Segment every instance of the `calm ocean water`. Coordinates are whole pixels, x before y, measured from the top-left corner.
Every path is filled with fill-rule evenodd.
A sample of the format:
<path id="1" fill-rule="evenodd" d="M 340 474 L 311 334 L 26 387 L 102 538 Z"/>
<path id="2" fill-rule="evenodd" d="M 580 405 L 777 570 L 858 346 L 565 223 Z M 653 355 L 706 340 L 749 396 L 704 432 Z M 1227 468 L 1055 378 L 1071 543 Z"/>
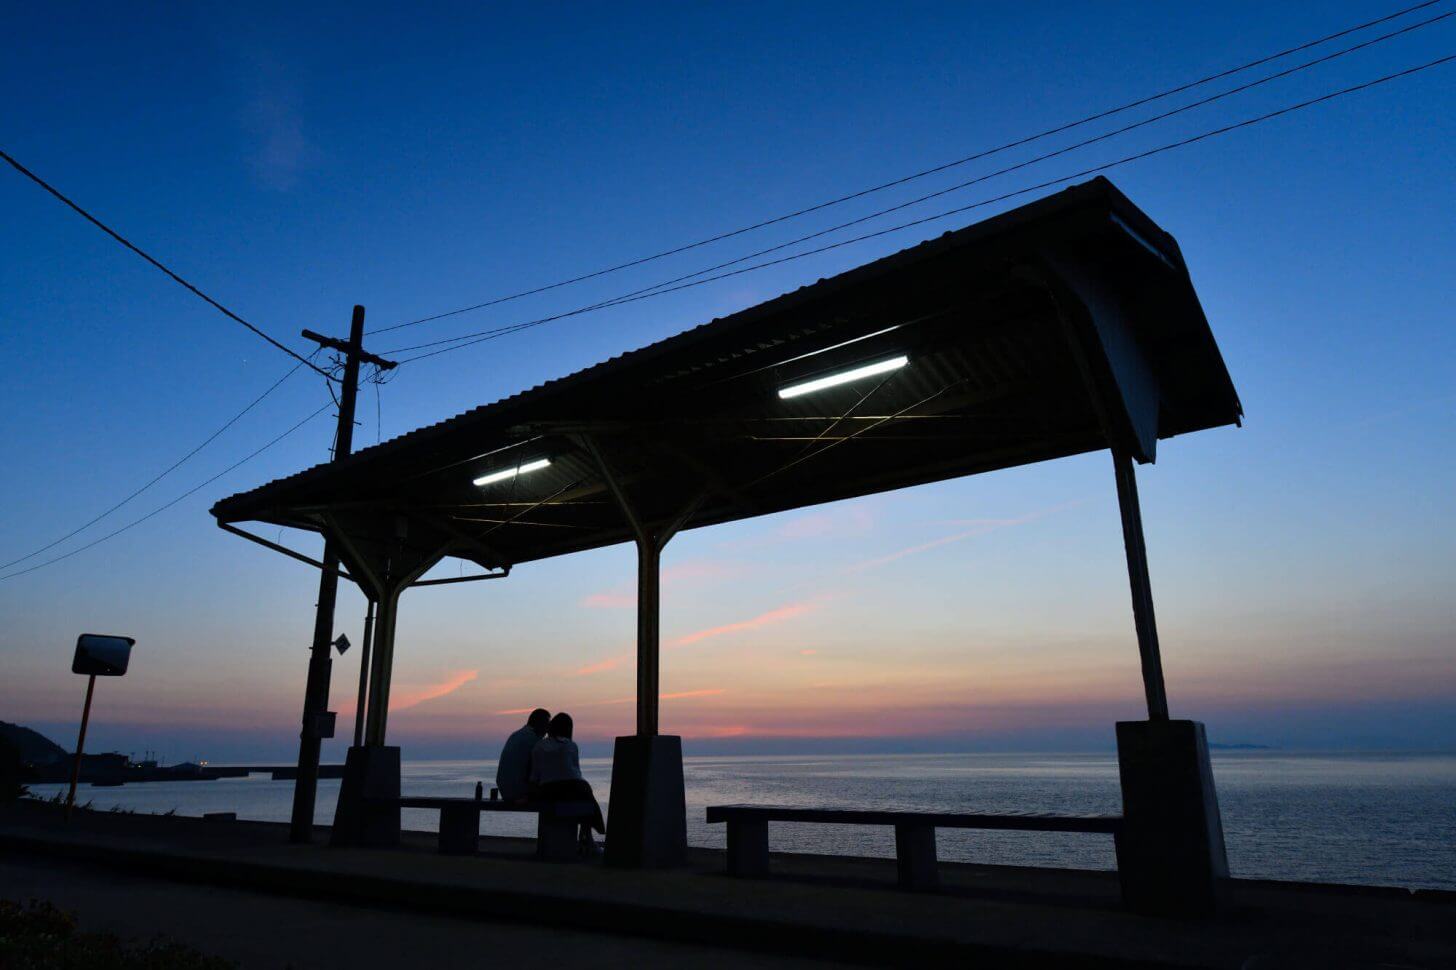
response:
<path id="1" fill-rule="evenodd" d="M 1336 755 L 1230 752 L 1215 754 L 1214 767 L 1232 872 L 1237 876 L 1456 889 L 1456 755 Z M 685 764 L 690 844 L 722 847 L 723 829 L 703 823 L 705 805 L 752 802 L 814 806 L 859 806 L 897 810 L 1117 812 L 1119 803 L 1116 763 L 1113 755 L 958 754 L 866 756 L 689 757 Z M 144 784 L 115 788 L 80 788 L 78 801 L 148 812 L 236 811 L 242 819 L 287 820 L 293 783 L 256 778 Z M 1110 838 L 1067 834 L 942 831 L 937 842 L 943 859 L 1017 865 L 1113 868 Z M 784 824 L 775 826 L 770 839 L 775 850 L 893 857 L 892 830 Z M 410 793 L 469 796 L 477 779 L 492 784 L 494 761 L 406 763 L 403 788 Z M 610 759 L 584 759 L 582 768 L 606 809 L 610 798 Z M 530 818 L 486 816 L 481 828 L 486 835 L 534 835 Z M 339 781 L 320 782 L 318 821 L 331 822 Z M 434 830 L 434 812 L 405 811 L 406 828 Z M 58 786 L 37 786 L 37 794 L 50 795 Z"/>

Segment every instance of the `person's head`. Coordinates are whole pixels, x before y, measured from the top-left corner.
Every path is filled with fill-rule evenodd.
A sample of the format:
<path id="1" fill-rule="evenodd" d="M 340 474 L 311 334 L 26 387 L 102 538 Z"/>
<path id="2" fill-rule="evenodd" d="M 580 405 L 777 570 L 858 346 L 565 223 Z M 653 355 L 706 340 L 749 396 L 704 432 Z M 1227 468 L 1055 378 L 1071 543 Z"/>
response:
<path id="1" fill-rule="evenodd" d="M 552 722 L 551 714 L 547 710 L 538 708 L 532 711 L 528 718 L 527 725 L 533 732 L 539 736 L 544 735 L 547 731 L 549 726 Z"/>
<path id="2" fill-rule="evenodd" d="M 561 739 L 571 739 L 573 731 L 573 720 L 569 714 L 562 712 L 551 718 L 547 732 L 553 737 Z"/>

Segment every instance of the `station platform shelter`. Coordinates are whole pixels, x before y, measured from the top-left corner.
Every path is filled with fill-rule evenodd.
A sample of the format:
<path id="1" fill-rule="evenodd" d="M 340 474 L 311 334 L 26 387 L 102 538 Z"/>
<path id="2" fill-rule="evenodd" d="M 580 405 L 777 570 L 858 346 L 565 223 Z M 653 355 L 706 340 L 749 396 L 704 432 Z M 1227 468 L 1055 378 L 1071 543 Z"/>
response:
<path id="1" fill-rule="evenodd" d="M 398 813 L 373 814 L 364 793 L 399 792 L 399 749 L 388 745 L 389 700 L 398 616 L 409 588 L 460 580 L 422 578 L 442 559 L 455 556 L 486 571 L 465 579 L 504 578 L 519 565 L 625 542 L 637 549 L 636 732 L 615 742 L 607 849 L 610 866 L 651 867 L 679 865 L 686 852 L 681 739 L 659 733 L 659 563 L 664 547 L 680 531 L 1106 449 L 1117 488 L 1131 591 L 1130 649 L 1138 649 L 1148 718 L 1117 725 L 1125 820 L 1118 861 L 1147 898 L 1187 897 L 1202 905 L 1228 871 L 1203 725 L 1170 717 L 1137 495 L 1136 466 L 1154 461 L 1160 439 L 1240 422 L 1242 408 L 1175 240 L 1104 178 L 1098 178 L 574 373 L 352 454 L 219 501 L 211 511 L 221 526 L 299 559 L 301 555 L 246 531 L 248 522 L 321 534 L 376 610 L 361 739 L 351 750 L 334 836 L 355 843 L 398 838 Z"/>

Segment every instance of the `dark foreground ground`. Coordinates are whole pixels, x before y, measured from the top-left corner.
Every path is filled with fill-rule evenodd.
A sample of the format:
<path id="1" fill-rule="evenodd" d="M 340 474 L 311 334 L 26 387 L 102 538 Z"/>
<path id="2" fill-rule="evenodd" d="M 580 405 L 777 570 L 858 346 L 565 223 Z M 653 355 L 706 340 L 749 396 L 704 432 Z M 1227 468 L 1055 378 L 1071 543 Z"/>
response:
<path id="1" fill-rule="evenodd" d="M 752 965 L 777 970 L 830 966 L 822 962 L 746 954 L 702 946 L 533 925 L 435 916 L 378 906 L 343 904 L 134 875 L 113 869 L 31 855 L 11 855 L 0 861 L 0 897 L 24 900 L 38 897 L 76 914 L 78 929 L 143 940 L 159 933 L 202 952 L 235 962 L 244 970 L 337 968 L 434 968 L 438 970 L 481 970 L 492 965 L 626 968 L 726 968 Z"/>
<path id="2" fill-rule="evenodd" d="M 66 824 L 53 806 L 24 802 L 0 810 L 0 899 L 40 896 L 79 913 L 81 928 L 170 937 L 251 967 L 475 967 L 529 959 L 567 966 L 805 966 L 838 964 L 1237 968 L 1456 968 L 1456 894 L 1235 880 L 1229 912 L 1205 921 L 1142 918 L 1120 908 L 1115 877 L 1109 873 L 942 864 L 943 892 L 911 895 L 894 888 L 894 861 L 821 856 L 774 856 L 775 875 L 766 881 L 727 878 L 721 852 L 694 849 L 688 868 L 663 872 L 619 871 L 595 865 L 537 863 L 524 839 L 485 839 L 479 858 L 439 857 L 431 834 L 408 833 L 400 849 L 335 851 L 324 846 L 289 846 L 283 825 L 85 812 Z"/>

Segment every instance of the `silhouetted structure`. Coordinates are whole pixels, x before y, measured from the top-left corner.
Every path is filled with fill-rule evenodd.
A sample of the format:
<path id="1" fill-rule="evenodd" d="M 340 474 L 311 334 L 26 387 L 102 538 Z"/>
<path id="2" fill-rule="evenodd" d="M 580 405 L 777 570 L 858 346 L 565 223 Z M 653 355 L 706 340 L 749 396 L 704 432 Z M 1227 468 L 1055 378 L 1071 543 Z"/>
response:
<path id="1" fill-rule="evenodd" d="M 364 792 L 398 795 L 398 751 L 385 745 L 399 596 L 411 586 L 463 580 L 420 580 L 444 556 L 472 561 L 500 578 L 518 564 L 628 541 L 638 548 L 637 731 L 616 741 L 607 862 L 620 865 L 671 865 L 683 859 L 685 832 L 680 739 L 658 734 L 658 567 L 662 549 L 678 531 L 1106 448 L 1113 456 L 1149 721 L 1119 725 L 1128 858 L 1140 859 L 1129 894 L 1142 905 L 1206 906 L 1226 865 L 1201 725 L 1169 720 L 1137 500 L 1134 462 L 1152 462 L 1159 439 L 1240 421 L 1241 407 L 1175 242 L 1106 180 L 1100 178 L 525 392 L 217 503 L 212 511 L 221 526 L 280 550 L 234 525 L 248 520 L 322 533 L 336 544 L 349 575 L 378 606 L 363 746 L 352 748 L 339 810 L 342 839 L 366 839 Z"/>

